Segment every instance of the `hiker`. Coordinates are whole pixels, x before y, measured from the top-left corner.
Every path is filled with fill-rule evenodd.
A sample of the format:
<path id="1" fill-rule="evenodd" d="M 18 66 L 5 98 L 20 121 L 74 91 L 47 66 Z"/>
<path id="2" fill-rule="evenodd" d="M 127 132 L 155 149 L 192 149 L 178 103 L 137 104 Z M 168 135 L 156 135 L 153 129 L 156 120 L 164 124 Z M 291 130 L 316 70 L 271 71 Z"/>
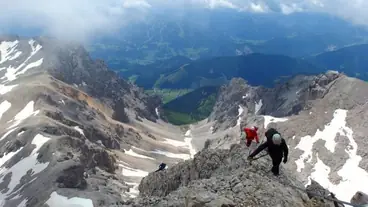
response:
<path id="1" fill-rule="evenodd" d="M 159 166 L 159 169 L 154 172 L 156 172 L 164 170 L 166 168 L 166 164 L 165 163 L 161 163 Z"/>
<path id="2" fill-rule="evenodd" d="M 273 166 L 271 170 L 275 176 L 279 176 L 279 166 L 281 163 L 283 157 L 284 157 L 283 162 L 285 163 L 287 162 L 288 152 L 288 147 L 285 141 L 281 136 L 280 133 L 273 128 L 269 128 L 265 133 L 265 135 L 267 139 L 267 141 L 259 146 L 253 153 L 248 156 L 248 159 L 252 160 L 251 159 L 263 150 L 267 148 L 269 154 L 272 159 L 272 162 Z"/>
<path id="3" fill-rule="evenodd" d="M 259 138 L 257 133 L 258 129 L 258 127 L 254 126 L 250 128 L 244 128 L 245 135 L 246 141 L 247 139 L 246 144 L 246 146 L 249 147 L 254 139 L 256 139 L 257 144 L 259 144 Z"/>

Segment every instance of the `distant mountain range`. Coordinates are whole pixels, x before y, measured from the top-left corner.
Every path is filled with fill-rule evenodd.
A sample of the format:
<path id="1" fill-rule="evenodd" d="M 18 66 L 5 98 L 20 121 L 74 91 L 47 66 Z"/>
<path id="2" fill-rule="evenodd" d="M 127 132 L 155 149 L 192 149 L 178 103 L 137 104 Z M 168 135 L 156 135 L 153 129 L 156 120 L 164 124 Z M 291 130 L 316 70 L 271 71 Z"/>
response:
<path id="1" fill-rule="evenodd" d="M 350 76 L 356 77 L 364 80 L 368 80 L 368 44 L 364 44 L 360 45 L 356 45 L 340 49 L 335 51 L 323 53 L 313 57 L 307 58 L 305 59 L 325 69 L 331 69 L 341 71 L 345 73 Z"/>
<path id="2" fill-rule="evenodd" d="M 308 56 L 354 44 L 367 42 L 368 32 L 341 19 L 322 14 L 312 13 L 303 13 L 286 15 L 276 14 L 254 14 L 224 10 L 213 11 L 197 9 L 182 11 L 165 11 L 165 13 L 150 13 L 146 20 L 130 24 L 122 30 L 119 34 L 112 37 L 96 39 L 88 48 L 93 57 L 105 59 L 110 66 L 122 68 L 128 63 L 147 65 L 160 60 L 165 60 L 177 56 L 183 56 L 193 60 L 203 58 L 208 58 L 220 56 L 226 56 L 245 55 L 253 52 L 271 54 L 278 54 L 296 57 Z"/>

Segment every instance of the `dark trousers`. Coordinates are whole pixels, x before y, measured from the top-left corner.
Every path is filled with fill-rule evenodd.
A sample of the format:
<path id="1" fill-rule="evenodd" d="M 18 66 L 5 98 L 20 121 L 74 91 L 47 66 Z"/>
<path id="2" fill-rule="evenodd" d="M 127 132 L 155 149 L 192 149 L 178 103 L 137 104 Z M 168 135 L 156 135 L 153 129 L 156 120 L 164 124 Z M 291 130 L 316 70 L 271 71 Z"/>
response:
<path id="1" fill-rule="evenodd" d="M 277 176 L 279 175 L 279 167 L 281 163 L 282 159 L 282 157 L 271 157 L 272 159 L 272 163 L 273 165 L 271 170 L 274 175 Z"/>
<path id="2" fill-rule="evenodd" d="M 251 144 L 253 140 L 251 139 L 247 139 L 246 144 L 246 145 L 248 148 Z"/>

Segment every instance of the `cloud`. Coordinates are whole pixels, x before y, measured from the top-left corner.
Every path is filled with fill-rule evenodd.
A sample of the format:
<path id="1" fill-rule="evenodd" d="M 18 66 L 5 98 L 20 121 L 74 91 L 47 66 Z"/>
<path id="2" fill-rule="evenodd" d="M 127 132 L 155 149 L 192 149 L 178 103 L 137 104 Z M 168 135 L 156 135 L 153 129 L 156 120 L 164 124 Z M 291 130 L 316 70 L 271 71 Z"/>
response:
<path id="1" fill-rule="evenodd" d="M 113 34 L 132 21 L 145 19 L 147 14 L 152 10 L 156 10 L 171 8 L 181 9 L 200 8 L 216 9 L 221 8 L 227 8 L 232 9 L 236 12 L 253 12 L 257 13 L 274 12 L 280 12 L 284 14 L 290 14 L 296 12 L 314 11 L 327 13 L 347 19 L 358 24 L 368 24 L 368 0 L 169 0 L 66 0 L 17 0 L 5 1 L 0 1 L 0 24 L 3 28 L 10 27 L 21 27 L 40 28 L 45 34 L 55 36 L 59 38 L 69 39 L 81 41 L 103 34 Z"/>

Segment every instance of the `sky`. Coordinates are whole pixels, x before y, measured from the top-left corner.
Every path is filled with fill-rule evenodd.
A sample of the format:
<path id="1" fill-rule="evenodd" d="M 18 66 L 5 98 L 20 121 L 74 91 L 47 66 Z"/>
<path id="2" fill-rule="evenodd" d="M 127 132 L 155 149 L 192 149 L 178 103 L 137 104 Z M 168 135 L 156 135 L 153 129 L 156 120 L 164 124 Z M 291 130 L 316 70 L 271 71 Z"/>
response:
<path id="1" fill-rule="evenodd" d="M 5 1 L 0 1 L 0 32 L 6 28 L 12 27 L 33 28 L 42 28 L 45 34 L 67 39 L 82 40 L 90 39 L 91 37 L 115 32 L 133 21 L 144 20 L 151 9 L 172 8 L 188 9 L 193 8 L 203 8 L 215 10 L 221 8 L 227 8 L 231 9 L 235 12 L 251 12 L 260 13 L 279 12 L 286 15 L 298 12 L 308 12 L 308 11 L 328 13 L 348 20 L 355 24 L 368 25 L 368 0 L 31 0 L 17 0 Z"/>

